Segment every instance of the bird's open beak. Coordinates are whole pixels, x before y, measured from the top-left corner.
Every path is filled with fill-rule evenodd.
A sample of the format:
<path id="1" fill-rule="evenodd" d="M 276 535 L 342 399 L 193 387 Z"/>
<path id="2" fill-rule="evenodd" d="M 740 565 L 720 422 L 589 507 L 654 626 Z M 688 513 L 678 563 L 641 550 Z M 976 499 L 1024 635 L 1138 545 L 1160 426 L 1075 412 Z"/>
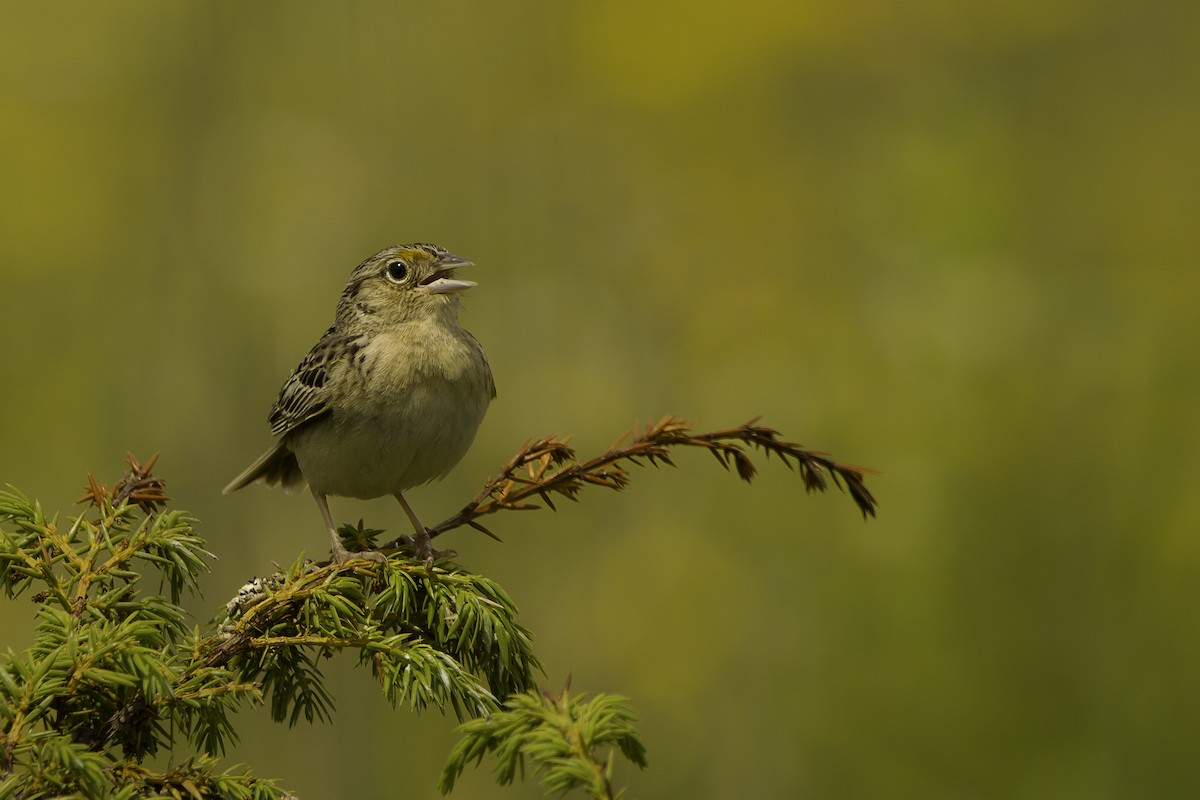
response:
<path id="1" fill-rule="evenodd" d="M 456 279 L 452 277 L 455 270 L 460 267 L 473 266 L 473 262 L 451 254 L 445 254 L 434 263 L 435 271 L 427 278 L 421 284 L 430 294 L 451 294 L 465 291 L 477 285 L 475 282 Z"/>

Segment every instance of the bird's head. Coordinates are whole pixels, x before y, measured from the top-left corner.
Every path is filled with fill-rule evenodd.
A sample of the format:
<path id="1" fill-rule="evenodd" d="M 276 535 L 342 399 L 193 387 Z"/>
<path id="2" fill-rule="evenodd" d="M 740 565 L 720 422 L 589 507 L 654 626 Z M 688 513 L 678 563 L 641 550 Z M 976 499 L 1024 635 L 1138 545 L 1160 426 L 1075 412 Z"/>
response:
<path id="1" fill-rule="evenodd" d="M 416 243 L 389 247 L 368 258 L 355 269 L 349 278 L 338 309 L 339 320 L 346 314 L 366 322 L 388 325 L 425 319 L 443 315 L 455 316 L 459 301 L 459 294 L 475 286 L 474 282 L 456 279 L 455 272 L 458 268 L 473 265 L 470 261 L 449 253 L 437 245 Z"/>

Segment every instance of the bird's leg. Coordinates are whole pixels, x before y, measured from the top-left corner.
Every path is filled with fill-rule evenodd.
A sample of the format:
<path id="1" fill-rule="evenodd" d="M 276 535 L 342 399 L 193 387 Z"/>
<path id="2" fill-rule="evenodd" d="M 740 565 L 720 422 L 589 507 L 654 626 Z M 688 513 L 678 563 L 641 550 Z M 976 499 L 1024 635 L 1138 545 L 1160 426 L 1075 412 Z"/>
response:
<path id="1" fill-rule="evenodd" d="M 401 505 L 413 526 L 414 532 L 411 536 L 401 538 L 406 539 L 413 548 L 417 558 L 423 560 L 428 567 L 438 558 L 456 555 L 453 550 L 439 551 L 434 549 L 431 544 L 431 538 L 428 530 L 423 526 L 400 491 L 393 493 L 395 497 Z"/>
<path id="2" fill-rule="evenodd" d="M 333 561 L 340 565 L 351 559 L 360 558 L 381 562 L 386 562 L 386 556 L 377 551 L 350 552 L 344 547 L 337 533 L 325 495 L 314 491 L 313 496 L 317 504 L 331 538 Z"/>

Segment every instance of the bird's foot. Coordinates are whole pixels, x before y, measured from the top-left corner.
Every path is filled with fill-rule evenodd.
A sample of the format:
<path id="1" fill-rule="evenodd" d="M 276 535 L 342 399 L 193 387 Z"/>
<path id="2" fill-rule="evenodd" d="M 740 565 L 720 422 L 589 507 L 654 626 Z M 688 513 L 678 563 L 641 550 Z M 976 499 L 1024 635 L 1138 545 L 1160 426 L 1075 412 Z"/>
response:
<path id="1" fill-rule="evenodd" d="M 456 556 L 457 552 L 453 549 L 439 550 L 433 548 L 428 530 L 423 528 L 413 534 L 401 536 L 396 541 L 402 546 L 412 550 L 414 557 L 423 562 L 427 569 L 432 567 L 435 562 Z"/>
<path id="2" fill-rule="evenodd" d="M 334 563 L 341 565 L 351 560 L 362 559 L 383 563 L 387 563 L 387 557 L 382 552 L 371 550 L 353 552 L 348 550 L 338 542 L 336 546 L 332 549 L 332 554 Z"/>

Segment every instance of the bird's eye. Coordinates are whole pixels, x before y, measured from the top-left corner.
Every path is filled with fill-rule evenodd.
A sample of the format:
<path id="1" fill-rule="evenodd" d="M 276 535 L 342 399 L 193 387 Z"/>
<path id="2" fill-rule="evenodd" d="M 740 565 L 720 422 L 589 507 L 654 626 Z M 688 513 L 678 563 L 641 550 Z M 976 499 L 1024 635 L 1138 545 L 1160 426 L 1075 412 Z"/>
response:
<path id="1" fill-rule="evenodd" d="M 386 268 L 387 277 L 394 282 L 399 283 L 403 282 L 408 275 L 408 267 L 403 261 L 397 260 L 392 260 L 387 263 Z"/>

